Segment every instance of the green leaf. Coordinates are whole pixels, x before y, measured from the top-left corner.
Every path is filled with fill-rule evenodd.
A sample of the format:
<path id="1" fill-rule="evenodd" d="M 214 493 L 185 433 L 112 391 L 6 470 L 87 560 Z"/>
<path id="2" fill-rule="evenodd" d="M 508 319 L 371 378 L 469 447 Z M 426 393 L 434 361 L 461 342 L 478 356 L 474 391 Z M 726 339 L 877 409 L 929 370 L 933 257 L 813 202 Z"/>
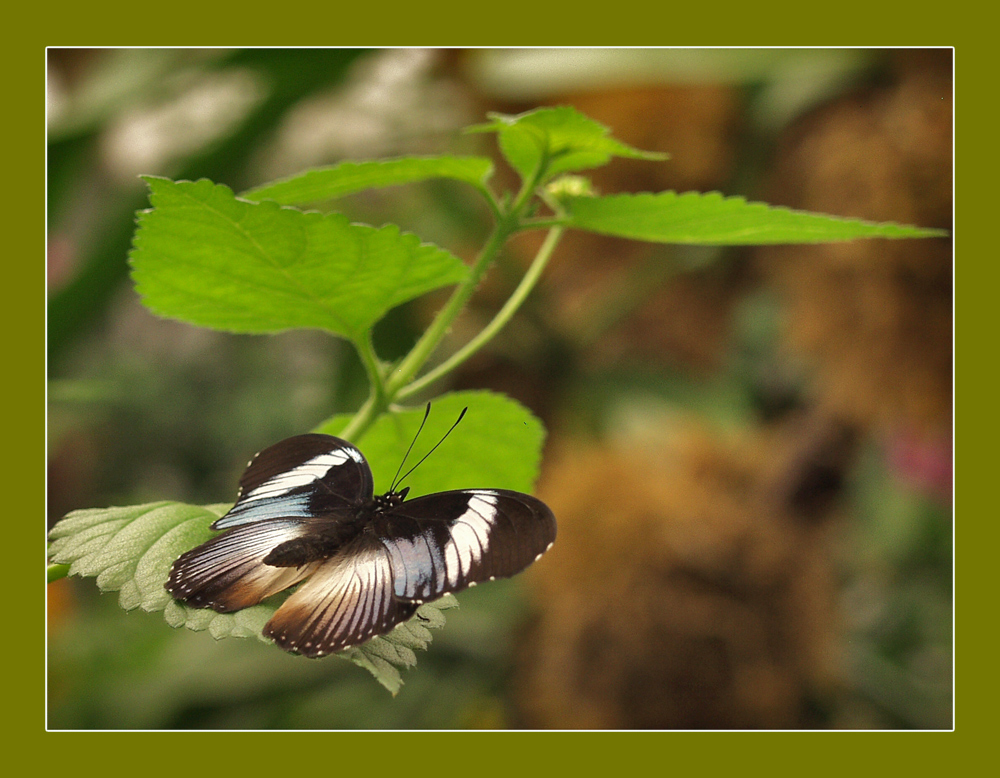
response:
<path id="1" fill-rule="evenodd" d="M 430 629 L 443 627 L 445 622 L 443 610 L 458 607 L 458 602 L 453 595 L 448 594 L 433 602 L 421 605 L 412 619 L 399 625 L 389 634 L 380 638 L 376 638 L 341 653 L 355 663 L 372 673 L 380 683 L 395 696 L 403 682 L 398 668 L 414 667 L 417 663 L 415 649 L 426 650 L 432 638 Z"/>
<path id="2" fill-rule="evenodd" d="M 456 179 L 482 190 L 493 171 L 493 163 L 487 158 L 470 156 L 464 157 L 439 156 L 435 157 L 410 157 L 379 161 L 347 162 L 328 167 L 311 170 L 288 178 L 256 187 L 243 193 L 240 197 L 257 201 L 268 199 L 284 204 L 309 204 L 340 197 L 367 189 L 385 187 L 438 178 Z"/>
<path id="3" fill-rule="evenodd" d="M 501 150 L 507 160 L 520 174 L 523 179 L 530 179 L 544 159 L 546 165 L 545 174 L 539 184 L 561 173 L 598 167 L 608 163 L 613 156 L 655 160 L 667 159 L 666 154 L 638 150 L 611 137 L 609 128 L 587 117 L 571 107 L 537 109 L 518 115 L 489 114 L 493 122 L 469 128 L 471 132 L 497 131 Z"/>
<path id="4" fill-rule="evenodd" d="M 119 604 L 126 610 L 138 608 L 151 612 L 162 611 L 168 624 L 197 631 L 207 630 L 216 640 L 228 637 L 255 637 L 266 643 L 272 642 L 262 635 L 262 629 L 283 599 L 282 594 L 255 606 L 231 613 L 218 613 L 209 609 L 196 609 L 174 600 L 164 587 L 174 560 L 182 553 L 206 541 L 215 533 L 208 526 L 228 510 L 229 505 L 196 506 L 166 501 L 136 506 L 81 510 L 69 514 L 50 530 L 50 562 L 69 566 L 69 574 L 94 578 L 101 591 L 119 591 Z M 448 596 L 435 602 L 422 605 L 413 619 L 385 635 L 343 652 L 342 656 L 371 671 L 379 682 L 395 695 L 403 681 L 396 667 L 409 667 L 416 664 L 415 648 L 425 649 L 432 639 L 429 629 L 444 626 L 443 610 L 457 606 L 457 600 Z"/>
<path id="5" fill-rule="evenodd" d="M 147 176 L 154 208 L 141 212 L 130 258 L 133 278 L 145 305 L 156 314 L 218 329 L 247 333 L 275 332 L 293 328 L 321 328 L 356 341 L 391 308 L 438 287 L 463 281 L 469 271 L 457 257 L 391 225 L 379 229 L 349 223 L 344 215 L 301 211 L 271 202 L 253 203 L 235 198 L 229 188 L 204 179 L 194 182 L 178 182 Z"/>
<path id="6" fill-rule="evenodd" d="M 165 501 L 135 506 L 75 511 L 57 523 L 50 533 L 50 556 L 53 563 L 70 565 L 69 575 L 96 577 L 98 586 L 104 591 L 120 591 L 120 603 L 127 611 L 139 607 L 147 611 L 162 610 L 172 599 L 164 588 L 171 564 L 178 555 L 209 538 L 208 525 L 224 513 L 228 506 L 200 507 Z"/>
<path id="7" fill-rule="evenodd" d="M 427 422 L 402 472 L 416 464 L 446 434 L 465 406 L 469 408 L 464 418 L 438 450 L 419 466 L 404 482 L 411 487 L 411 497 L 454 489 L 483 488 L 504 488 L 530 493 L 538 474 L 544 433 L 541 423 L 524 407 L 506 396 L 485 391 L 468 391 L 447 394 L 434 399 Z M 408 409 L 396 409 L 378 419 L 364 435 L 352 442 L 362 450 L 373 472 L 376 494 L 387 491 L 424 417 L 425 407 Z M 326 422 L 315 431 L 338 435 L 350 420 L 350 415 L 337 415 Z"/>
<path id="8" fill-rule="evenodd" d="M 573 197 L 562 200 L 568 215 L 568 226 L 603 234 L 654 242 L 702 245 L 747 245 L 815 243 L 879 237 L 886 238 L 947 237 L 947 231 L 886 223 L 879 223 L 794 210 L 748 201 L 740 197 L 724 197 L 716 192 L 704 194 L 695 192 L 680 194 L 671 191 L 657 194 L 627 194 L 604 197 Z"/>

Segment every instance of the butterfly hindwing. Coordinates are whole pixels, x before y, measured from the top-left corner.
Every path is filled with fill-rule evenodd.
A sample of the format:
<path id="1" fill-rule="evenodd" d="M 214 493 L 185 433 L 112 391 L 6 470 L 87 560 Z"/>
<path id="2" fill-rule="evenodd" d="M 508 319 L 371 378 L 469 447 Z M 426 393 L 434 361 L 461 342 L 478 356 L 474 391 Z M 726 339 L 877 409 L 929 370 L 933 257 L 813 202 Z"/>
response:
<path id="1" fill-rule="evenodd" d="M 475 489 L 437 493 L 405 502 L 377 517 L 374 524 L 375 532 L 387 550 L 391 561 L 395 597 L 420 603 L 435 599 L 449 592 L 455 592 L 480 582 L 514 575 L 527 567 L 552 545 L 557 531 L 554 516 L 544 503 L 528 495 L 506 490 Z"/>
<path id="2" fill-rule="evenodd" d="M 370 502 L 373 494 L 373 482 L 370 468 L 360 451 L 348 442 L 332 436 L 317 434 L 305 434 L 286 439 L 262 451 L 251 461 L 241 479 L 237 502 L 231 510 L 212 525 L 214 529 L 224 529 L 261 520 L 282 517 L 314 518 L 344 512 Z"/>
<path id="3" fill-rule="evenodd" d="M 312 576 L 283 603 L 265 626 L 264 633 L 285 650 L 313 657 L 329 654 L 366 641 L 374 636 L 384 634 L 412 616 L 418 606 L 414 603 L 401 600 L 394 596 L 392 566 L 387 549 L 370 534 L 364 534 L 349 544 L 337 555 L 319 564 Z"/>

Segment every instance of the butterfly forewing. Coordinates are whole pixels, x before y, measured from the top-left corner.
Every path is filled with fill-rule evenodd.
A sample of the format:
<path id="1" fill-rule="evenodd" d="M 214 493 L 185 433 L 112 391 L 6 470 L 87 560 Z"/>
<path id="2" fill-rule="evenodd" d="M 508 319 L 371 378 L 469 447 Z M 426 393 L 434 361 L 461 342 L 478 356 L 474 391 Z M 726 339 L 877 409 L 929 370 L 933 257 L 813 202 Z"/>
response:
<path id="1" fill-rule="evenodd" d="M 435 599 L 446 593 L 458 591 L 479 582 L 515 575 L 525 569 L 552 545 L 557 531 L 554 516 L 545 504 L 530 496 L 513 491 L 484 489 L 443 492 L 405 502 L 375 518 L 375 533 L 389 552 L 394 579 L 394 592 L 397 597 L 420 602 Z"/>
<path id="2" fill-rule="evenodd" d="M 223 529 L 274 517 L 291 517 L 308 518 L 348 512 L 372 501 L 373 483 L 370 468 L 360 451 L 348 442 L 328 435 L 306 434 L 286 439 L 260 452 L 250 463 L 240 481 L 240 490 L 236 504 L 229 512 L 212 525 L 214 529 Z"/>

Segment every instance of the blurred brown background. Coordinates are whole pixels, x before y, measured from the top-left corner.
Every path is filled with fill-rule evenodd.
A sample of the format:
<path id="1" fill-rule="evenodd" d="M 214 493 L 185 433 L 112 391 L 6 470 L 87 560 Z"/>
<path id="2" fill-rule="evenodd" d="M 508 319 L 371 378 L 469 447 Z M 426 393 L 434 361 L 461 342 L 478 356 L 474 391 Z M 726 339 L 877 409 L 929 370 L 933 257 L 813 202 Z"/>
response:
<path id="1" fill-rule="evenodd" d="M 558 515 L 559 541 L 541 563 L 516 580 L 467 591 L 395 700 L 346 661 L 304 661 L 259 644 L 167 629 L 159 614 L 124 613 L 90 581 L 64 580 L 49 587 L 49 723 L 52 728 L 950 728 L 952 635 L 951 584 L 952 259 L 949 240 L 885 241 L 746 249 L 657 246 L 570 232 L 561 244 L 541 284 L 509 327 L 455 376 L 450 386 L 506 391 L 541 417 L 550 429 L 538 492 Z M 366 388 L 351 349 L 317 332 L 235 337 L 156 319 L 139 305 L 126 274 L 134 211 L 148 205 L 138 174 L 212 178 L 237 190 L 339 159 L 434 153 L 496 154 L 490 137 L 457 133 L 491 111 L 518 112 L 542 105 L 573 105 L 634 146 L 673 155 L 662 164 L 619 159 L 591 174 L 599 192 L 715 190 L 800 209 L 950 229 L 952 209 L 952 50 L 643 50 L 110 50 L 49 51 L 49 522 L 77 508 L 167 499 L 209 503 L 230 500 L 247 453 L 359 404 Z M 488 215 L 467 188 L 437 182 L 368 193 L 336 203 L 353 218 L 377 224 L 390 220 L 471 259 L 489 228 Z M 529 234 L 515 240 L 451 335 L 462 344 L 506 299 L 541 239 Z M 394 311 L 375 331 L 383 358 L 404 354 L 441 300 L 434 295 Z M 501 166 L 495 184 L 514 186 L 512 174 Z"/>

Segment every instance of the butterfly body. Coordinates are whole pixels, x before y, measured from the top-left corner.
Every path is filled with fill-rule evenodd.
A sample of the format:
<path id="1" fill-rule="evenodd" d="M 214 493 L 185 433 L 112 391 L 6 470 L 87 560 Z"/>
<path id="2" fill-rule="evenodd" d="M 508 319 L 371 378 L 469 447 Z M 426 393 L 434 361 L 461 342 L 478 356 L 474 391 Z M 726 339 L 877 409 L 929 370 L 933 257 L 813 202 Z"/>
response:
<path id="1" fill-rule="evenodd" d="M 376 496 L 370 501 L 342 514 L 333 514 L 316 523 L 308 534 L 283 542 L 274 548 L 263 560 L 265 564 L 277 567 L 299 567 L 311 562 L 327 560 L 357 536 L 367 532 L 374 532 L 374 524 L 383 513 L 396 507 L 404 501 L 409 489 L 405 489 Z"/>
<path id="2" fill-rule="evenodd" d="M 361 452 L 348 442 L 328 435 L 308 434 L 286 439 L 257 454 L 242 477 L 236 505 L 211 526 L 225 532 L 177 558 L 165 587 L 174 597 L 194 606 L 225 612 L 243 609 L 294 585 L 302 584 L 277 610 L 263 631 L 284 649 L 314 657 L 341 650 L 387 632 L 413 615 L 420 604 L 484 581 L 517 574 L 542 555 L 555 541 L 556 523 L 551 511 L 537 498 L 510 490 L 474 489 L 443 492 L 407 500 L 409 488 L 374 496 L 371 471 Z"/>

